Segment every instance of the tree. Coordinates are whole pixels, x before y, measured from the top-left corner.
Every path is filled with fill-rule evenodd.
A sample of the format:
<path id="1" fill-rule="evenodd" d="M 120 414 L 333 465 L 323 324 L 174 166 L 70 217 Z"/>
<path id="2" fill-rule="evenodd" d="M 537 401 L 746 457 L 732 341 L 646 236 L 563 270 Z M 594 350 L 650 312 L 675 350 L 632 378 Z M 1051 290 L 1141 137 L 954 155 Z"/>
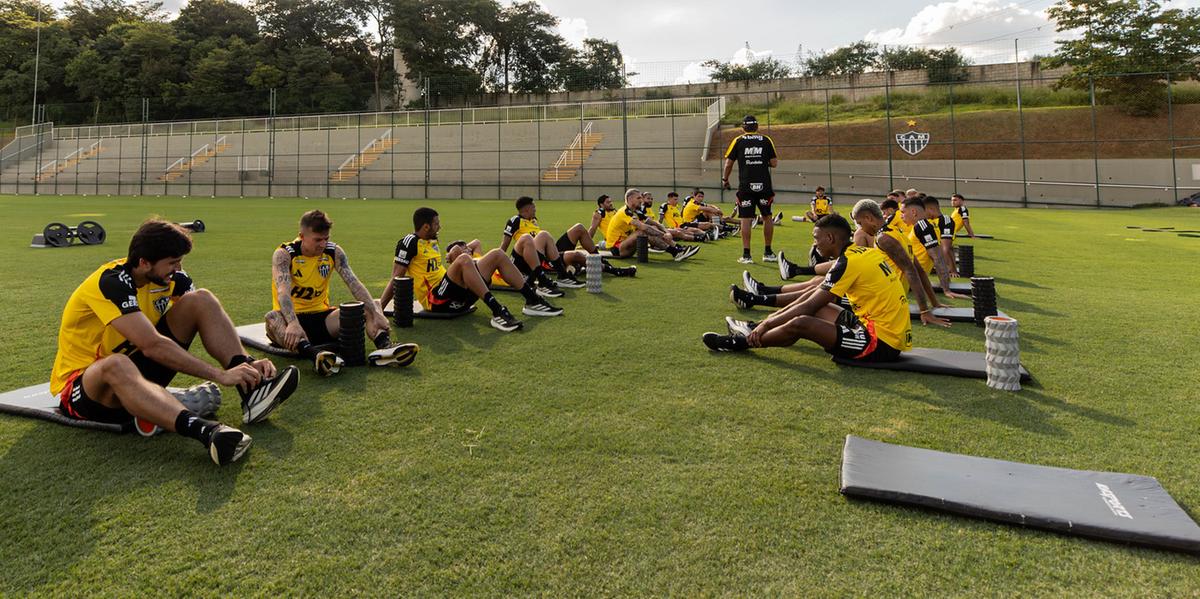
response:
<path id="1" fill-rule="evenodd" d="M 762 81 L 785 78 L 793 74 L 791 67 L 772 57 L 765 58 L 752 61 L 748 64 L 743 65 L 730 62 L 721 62 L 715 59 L 702 62 L 701 66 L 708 67 L 714 70 L 710 76 L 713 80 L 722 82 L 745 81 Z"/>
<path id="2" fill-rule="evenodd" d="M 876 66 L 880 55 L 877 44 L 861 41 L 850 45 L 838 48 L 832 51 L 814 56 L 806 60 L 806 69 L 811 76 L 834 76 L 860 74 Z"/>
<path id="3" fill-rule="evenodd" d="M 240 4 L 227 0 L 191 0 L 180 9 L 179 15 L 173 23 L 180 39 L 195 42 L 211 38 L 226 39 L 236 37 L 251 44 L 258 40 L 258 25 L 253 12 Z"/>
<path id="4" fill-rule="evenodd" d="M 1059 32 L 1080 32 L 1080 36 L 1057 41 L 1057 52 L 1045 62 L 1049 68 L 1068 66 L 1072 70 L 1060 79 L 1056 86 L 1086 89 L 1092 84 L 1125 112 L 1132 115 L 1153 115 L 1165 104 L 1166 74 L 1173 73 L 1172 78 L 1197 78 L 1196 56 L 1200 51 L 1200 42 L 1194 34 L 1200 27 L 1200 9 L 1164 9 L 1158 0 L 1120 0 L 1109 2 L 1089 2 L 1082 0 L 1061 0 L 1047 11 L 1055 21 Z"/>
<path id="5" fill-rule="evenodd" d="M 82 44 L 103 36 L 111 26 L 119 22 L 138 22 L 154 20 L 161 20 L 161 2 L 149 0 L 140 0 L 133 2 L 122 0 L 73 0 L 63 7 L 63 13 L 69 25 L 69 30 L 73 39 Z"/>
<path id="6" fill-rule="evenodd" d="M 253 0 L 252 8 L 260 24 L 259 32 L 272 49 L 311 47 L 334 48 L 351 44 L 356 37 L 358 29 L 354 17 L 346 3 L 333 0 Z"/>
<path id="7" fill-rule="evenodd" d="M 495 23 L 500 9 L 496 0 L 394 0 L 393 15 L 396 49 L 401 53 L 408 68 L 407 73 L 397 73 L 411 80 L 426 78 L 430 88 L 427 93 L 473 94 L 482 90 L 484 66 L 480 65 L 485 39 L 489 37 L 489 26 Z"/>
<path id="8" fill-rule="evenodd" d="M 965 81 L 968 76 L 965 67 L 971 63 L 955 48 L 933 49 L 926 49 L 903 46 L 885 47 L 878 57 L 877 66 L 885 71 L 926 70 L 931 83 L 945 83 Z"/>
<path id="9" fill-rule="evenodd" d="M 377 110 L 384 111 L 382 88 L 382 81 L 389 70 L 394 44 L 394 32 L 392 27 L 393 15 L 393 0 L 349 0 L 347 4 L 352 13 L 363 26 L 372 26 L 372 36 L 359 38 L 372 60 L 371 67 L 375 97 L 378 103 Z"/>
<path id="10" fill-rule="evenodd" d="M 617 43 L 597 38 L 588 38 L 583 41 L 583 50 L 569 49 L 559 67 L 559 74 L 567 90 L 574 91 L 617 89 L 628 85 L 627 75 L 624 70 L 624 59 Z"/>
<path id="11" fill-rule="evenodd" d="M 559 74 L 554 67 L 567 56 L 567 43 L 555 30 L 559 22 L 557 18 L 546 12 L 535 2 L 517 2 L 498 11 L 496 22 L 490 27 L 492 41 L 484 50 L 484 63 L 489 66 L 490 78 L 496 89 L 507 92 L 514 91 L 521 93 L 545 93 L 560 86 Z"/>

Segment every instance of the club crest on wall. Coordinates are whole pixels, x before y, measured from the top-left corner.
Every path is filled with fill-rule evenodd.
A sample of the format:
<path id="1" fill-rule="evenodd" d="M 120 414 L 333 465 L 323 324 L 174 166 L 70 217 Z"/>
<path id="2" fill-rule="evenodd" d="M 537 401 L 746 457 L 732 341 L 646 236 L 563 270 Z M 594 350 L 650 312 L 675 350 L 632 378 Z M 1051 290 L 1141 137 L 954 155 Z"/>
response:
<path id="1" fill-rule="evenodd" d="M 930 134 L 921 132 L 912 129 L 904 133 L 895 134 L 896 142 L 905 153 L 915 156 L 925 149 L 928 145 L 930 140 Z M 915 127 L 917 124 L 915 120 L 908 120 L 907 125 L 911 128 Z"/>

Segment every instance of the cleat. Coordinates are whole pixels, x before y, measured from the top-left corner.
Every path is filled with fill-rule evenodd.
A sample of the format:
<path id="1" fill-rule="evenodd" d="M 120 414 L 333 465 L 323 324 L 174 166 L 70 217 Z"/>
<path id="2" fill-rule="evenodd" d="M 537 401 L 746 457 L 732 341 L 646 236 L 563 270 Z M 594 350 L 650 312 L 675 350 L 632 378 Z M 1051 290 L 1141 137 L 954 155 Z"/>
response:
<path id="1" fill-rule="evenodd" d="M 246 392 L 239 391 L 242 397 L 243 423 L 252 424 L 263 420 L 295 391 L 298 383 L 298 369 L 294 366 L 289 366 L 277 373 L 275 377 L 262 380 L 256 387 Z"/>
<path id="2" fill-rule="evenodd" d="M 743 337 L 748 337 L 749 335 L 759 323 L 757 322 L 735 319 L 731 317 L 727 317 L 725 318 L 730 335 L 739 335 Z"/>
<path id="3" fill-rule="evenodd" d="M 768 253 L 763 255 L 763 262 L 769 263 L 778 261 L 777 255 L 773 253 Z"/>
<path id="4" fill-rule="evenodd" d="M 523 328 L 523 323 L 515 318 L 508 310 L 504 310 L 501 314 L 493 317 L 490 322 L 492 327 L 504 332 L 511 332 Z"/>
<path id="5" fill-rule="evenodd" d="M 419 345 L 412 343 L 401 343 L 391 347 L 374 351 L 369 354 L 367 358 L 369 364 L 373 366 L 390 367 L 402 367 L 410 365 L 414 361 L 419 349 Z"/>
<path id="6" fill-rule="evenodd" d="M 753 264 L 754 262 L 752 258 L 747 256 L 743 256 L 739 258 L 738 258 L 737 262 L 740 264 Z"/>
<path id="7" fill-rule="evenodd" d="M 563 310 L 544 301 L 533 304 L 526 304 L 522 309 L 523 314 L 531 316 L 544 316 L 546 317 L 559 316 L 563 314 Z"/>
<path id="8" fill-rule="evenodd" d="M 785 258 L 783 250 L 778 253 L 778 262 L 780 278 L 783 280 L 789 280 L 793 277 L 791 265 L 793 264 Z"/>
<path id="9" fill-rule="evenodd" d="M 314 359 L 314 371 L 325 378 L 339 373 L 344 364 L 344 360 L 334 352 L 325 350 L 327 351 L 320 351 Z"/>
<path id="10" fill-rule="evenodd" d="M 564 288 L 582 288 L 586 286 L 586 284 L 569 275 L 567 276 L 558 278 L 557 283 L 558 286 Z"/>
<path id="11" fill-rule="evenodd" d="M 724 352 L 744 351 L 750 348 L 744 336 L 738 335 L 729 335 L 725 336 L 712 332 L 707 332 L 702 337 L 702 341 L 710 350 Z"/>
<path id="12" fill-rule="evenodd" d="M 700 246 L 683 246 L 684 250 L 676 254 L 673 259 L 677 262 L 685 260 L 693 256 L 700 251 Z"/>
<path id="13" fill-rule="evenodd" d="M 211 459 L 218 465 L 225 465 L 236 461 L 242 457 L 251 445 L 253 438 L 238 430 L 223 424 L 219 424 L 209 440 L 208 447 Z"/>
<path id="14" fill-rule="evenodd" d="M 784 214 L 782 213 L 784 212 L 780 212 L 776 214 L 775 214 L 773 218 L 773 224 L 774 224 L 778 225 L 782 223 Z"/>
<path id="15" fill-rule="evenodd" d="M 742 279 L 743 283 L 743 288 L 747 291 L 753 294 L 760 294 L 760 284 L 751 275 L 749 271 L 743 271 Z"/>
<path id="16" fill-rule="evenodd" d="M 566 294 L 557 288 L 552 288 L 538 285 L 535 290 L 540 297 L 547 298 L 545 297 L 556 298 L 562 297 Z"/>
<path id="17" fill-rule="evenodd" d="M 730 301 L 741 309 L 751 309 L 753 306 L 746 296 L 748 292 L 741 290 L 735 285 L 730 285 Z"/>

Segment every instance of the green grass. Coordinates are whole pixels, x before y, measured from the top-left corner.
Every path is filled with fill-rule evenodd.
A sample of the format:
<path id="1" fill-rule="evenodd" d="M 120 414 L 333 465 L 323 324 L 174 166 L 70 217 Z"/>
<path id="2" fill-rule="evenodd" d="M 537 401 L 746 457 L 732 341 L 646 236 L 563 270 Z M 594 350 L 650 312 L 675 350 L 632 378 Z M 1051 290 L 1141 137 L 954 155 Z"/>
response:
<path id="1" fill-rule="evenodd" d="M 605 279 L 605 294 L 570 293 L 564 318 L 527 320 L 527 331 L 507 335 L 489 328 L 482 313 L 447 323 L 422 321 L 393 337 L 423 345 L 414 367 L 401 371 L 354 369 L 328 380 L 304 370 L 299 391 L 267 423 L 250 428 L 256 443 L 247 458 L 232 467 L 215 468 L 198 445 L 175 434 L 148 439 L 83 431 L 0 415 L 0 595 L 612 595 L 1005 595 L 1068 596 L 1195 595 L 1198 581 L 1196 558 L 885 504 L 848 500 L 838 494 L 841 446 L 847 434 L 948 451 L 1049 465 L 1154 475 L 1193 514 L 1200 505 L 1195 358 L 1200 240 L 1125 229 L 1126 224 L 1200 229 L 1200 210 L 1070 211 L 975 208 L 975 227 L 1000 239 L 975 242 L 978 272 L 996 276 L 1001 308 L 1020 321 L 1023 360 L 1039 382 L 1016 394 L 988 390 L 982 381 L 840 368 L 809 344 L 738 355 L 712 355 L 698 343 L 703 331 L 723 328 L 728 285 L 739 278 L 736 241 L 709 243 L 694 261 L 676 264 L 656 255 L 635 279 Z M 214 290 L 238 324 L 255 321 L 269 308 L 268 260 L 273 247 L 291 238 L 300 212 L 319 205 L 335 218 L 334 239 L 347 249 L 356 271 L 377 295 L 390 273 L 390 253 L 420 202 L 9 197 L 0 197 L 6 241 L 0 262 L 3 352 L 0 384 L 5 390 L 48 380 L 60 313 L 70 291 L 103 260 L 122 255 L 128 235 L 149 214 L 208 223 L 184 265 L 199 284 Z M 495 245 L 510 202 L 438 201 L 445 239 L 477 237 Z M 107 246 L 30 250 L 26 240 L 49 221 L 100 220 L 110 231 Z M 983 351 L 983 330 L 959 323 L 949 330 L 916 329 L 917 346 Z M 588 217 L 590 204 L 543 202 L 539 217 L 551 231 Z M 786 221 L 774 245 L 795 256 L 804 255 L 809 226 Z M 220 418 L 238 421 L 237 396 L 229 390 Z M 757 263 L 754 275 L 772 281 L 774 269 Z"/>

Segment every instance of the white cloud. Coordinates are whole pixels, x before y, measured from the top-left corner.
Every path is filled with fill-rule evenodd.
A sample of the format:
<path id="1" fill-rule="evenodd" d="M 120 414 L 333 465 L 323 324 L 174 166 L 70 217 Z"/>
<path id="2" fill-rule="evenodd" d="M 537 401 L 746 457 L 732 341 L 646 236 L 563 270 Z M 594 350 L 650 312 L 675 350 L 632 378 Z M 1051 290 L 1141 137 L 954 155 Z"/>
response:
<path id="1" fill-rule="evenodd" d="M 955 46 L 966 56 L 978 62 L 996 62 L 1011 58 L 1013 54 L 1013 38 L 1023 38 L 1027 41 L 1021 54 L 1025 57 L 1051 45 L 1055 27 L 1042 8 L 1028 8 L 1029 1 L 1019 3 L 1002 0 L 952 0 L 926 6 L 910 19 L 903 28 L 894 28 L 881 31 L 871 30 L 863 37 L 867 41 L 887 45 L 915 45 L 933 47 Z"/>
<path id="2" fill-rule="evenodd" d="M 700 62 L 691 62 L 684 67 L 681 74 L 672 81 L 675 85 L 694 83 L 710 83 L 712 68 L 703 66 Z M 736 65 L 748 65 L 752 62 L 773 56 L 773 50 L 756 51 L 745 47 L 736 50 L 729 62 Z"/>
<path id="3" fill-rule="evenodd" d="M 589 37 L 588 26 L 586 19 L 580 18 L 562 17 L 559 22 L 558 29 L 559 34 L 570 44 L 577 47 L 581 46 L 584 39 Z"/>

